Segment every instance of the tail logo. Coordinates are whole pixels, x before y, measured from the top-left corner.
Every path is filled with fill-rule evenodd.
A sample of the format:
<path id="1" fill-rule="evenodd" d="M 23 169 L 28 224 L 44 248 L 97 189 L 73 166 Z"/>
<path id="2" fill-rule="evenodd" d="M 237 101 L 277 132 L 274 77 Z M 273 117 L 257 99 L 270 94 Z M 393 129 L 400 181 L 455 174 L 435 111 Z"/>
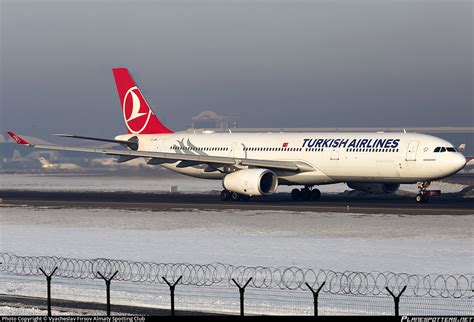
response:
<path id="1" fill-rule="evenodd" d="M 127 127 L 131 133 L 139 134 L 141 132 L 145 129 L 150 119 L 152 112 L 149 108 L 144 98 L 139 89 L 135 86 L 132 86 L 126 93 L 124 97 L 123 104 L 123 112 Z"/>
<path id="2" fill-rule="evenodd" d="M 23 144 L 22 140 L 15 134 L 11 135 L 11 137 L 15 140 L 17 144 Z"/>

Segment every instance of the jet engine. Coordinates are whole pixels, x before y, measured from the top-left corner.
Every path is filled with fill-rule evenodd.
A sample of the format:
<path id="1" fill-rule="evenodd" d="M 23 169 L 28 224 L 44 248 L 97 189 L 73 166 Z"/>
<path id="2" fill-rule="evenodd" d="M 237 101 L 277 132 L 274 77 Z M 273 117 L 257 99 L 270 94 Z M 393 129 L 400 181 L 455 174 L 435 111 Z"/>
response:
<path id="1" fill-rule="evenodd" d="M 399 189 L 400 185 L 395 183 L 356 183 L 350 182 L 352 183 L 347 183 L 348 187 L 353 188 L 351 189 L 377 194 L 381 194 L 394 193 Z"/>
<path id="2" fill-rule="evenodd" d="M 278 179 L 275 173 L 266 169 L 244 169 L 226 175 L 223 180 L 223 187 L 230 191 L 249 196 L 254 196 L 269 195 L 274 193 L 278 186 Z"/>

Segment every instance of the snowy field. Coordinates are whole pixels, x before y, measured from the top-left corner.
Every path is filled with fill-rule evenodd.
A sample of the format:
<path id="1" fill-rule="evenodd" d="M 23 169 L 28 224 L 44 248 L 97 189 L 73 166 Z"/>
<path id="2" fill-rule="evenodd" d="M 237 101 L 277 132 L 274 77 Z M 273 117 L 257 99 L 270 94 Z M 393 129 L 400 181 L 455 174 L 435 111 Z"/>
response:
<path id="1" fill-rule="evenodd" d="M 410 216 L 383 214 L 375 215 L 274 211 L 248 211 L 236 210 L 208 211 L 184 209 L 170 212 L 137 210 L 103 209 L 71 209 L 1 206 L 0 210 L 1 228 L 1 250 L 21 255 L 50 255 L 87 258 L 96 257 L 120 258 L 139 261 L 204 263 L 223 262 L 238 265 L 288 266 L 292 265 L 340 270 L 383 271 L 422 273 L 469 273 L 473 271 L 474 253 L 472 248 L 474 216 Z"/>
<path id="2" fill-rule="evenodd" d="M 29 315 L 38 316 L 42 316 L 47 315 L 47 309 L 42 309 L 31 307 L 24 307 L 17 305 L 19 306 L 0 306 L 0 315 L 26 316 L 31 316 Z M 99 311 L 73 310 L 51 310 L 51 314 L 54 316 L 63 315 L 61 316 L 79 315 L 77 314 L 84 315 L 90 315 L 92 316 L 103 315 L 103 312 Z"/>
<path id="3" fill-rule="evenodd" d="M 222 185 L 221 180 L 207 180 L 189 177 L 181 175 L 166 173 L 166 176 L 138 177 L 102 176 L 97 177 L 93 176 L 71 176 L 33 175 L 23 174 L 19 175 L 5 174 L 0 174 L 0 189 L 28 190 L 49 191 L 106 191 L 111 192 L 116 191 L 149 192 L 163 193 L 170 192 L 171 186 L 177 186 L 179 192 L 186 193 L 208 193 L 222 190 Z M 441 182 L 433 182 L 429 189 L 438 189 L 445 193 L 460 191 L 467 186 L 456 184 Z M 344 183 L 318 186 L 322 193 L 340 193 L 351 189 Z M 418 191 L 415 183 L 410 185 L 401 185 L 400 191 L 407 191 L 415 193 Z M 278 192 L 289 192 L 295 187 L 287 186 L 279 186 Z"/>

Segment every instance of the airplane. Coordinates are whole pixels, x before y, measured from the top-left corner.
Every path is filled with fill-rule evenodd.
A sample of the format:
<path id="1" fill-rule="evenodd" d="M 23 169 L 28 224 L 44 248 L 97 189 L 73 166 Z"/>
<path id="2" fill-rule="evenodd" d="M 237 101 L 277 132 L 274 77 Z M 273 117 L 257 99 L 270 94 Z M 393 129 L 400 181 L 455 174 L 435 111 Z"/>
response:
<path id="1" fill-rule="evenodd" d="M 427 202 L 429 197 L 427 190 L 431 182 L 454 174 L 465 166 L 467 160 L 446 140 L 425 134 L 411 133 L 380 132 L 372 133 L 235 133 L 216 133 L 208 130 L 201 133 L 174 132 L 164 125 L 153 112 L 142 93 L 126 68 L 112 68 L 124 120 L 128 133 L 119 135 L 112 139 L 66 134 L 55 134 L 62 137 L 115 143 L 127 148 L 122 150 L 51 145 L 41 145 L 29 143 L 13 132 L 7 132 L 18 144 L 35 148 L 104 154 L 118 157 L 118 163 L 144 157 L 148 164 L 161 166 L 172 171 L 197 178 L 222 180 L 223 189 L 220 196 L 223 201 L 247 200 L 251 197 L 274 194 L 279 185 L 294 185 L 304 187 L 291 190 L 291 199 L 296 201 L 320 200 L 321 192 L 314 186 L 344 182 L 353 189 L 374 193 L 395 193 L 402 184 L 418 183 L 419 192 L 414 200 L 419 203 Z"/>
<path id="2" fill-rule="evenodd" d="M 79 165 L 72 163 L 51 163 L 43 157 L 41 157 L 37 160 L 39 160 L 43 169 L 66 170 L 76 170 L 81 169 Z"/>

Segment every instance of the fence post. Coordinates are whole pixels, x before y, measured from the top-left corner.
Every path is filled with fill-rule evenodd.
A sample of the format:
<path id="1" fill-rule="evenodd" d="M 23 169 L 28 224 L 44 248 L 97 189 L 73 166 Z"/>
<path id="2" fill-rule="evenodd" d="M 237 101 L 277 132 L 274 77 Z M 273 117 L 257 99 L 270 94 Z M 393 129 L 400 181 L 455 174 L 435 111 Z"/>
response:
<path id="1" fill-rule="evenodd" d="M 318 316 L 318 299 L 319 293 L 325 284 L 325 280 L 316 291 L 307 283 L 305 283 L 306 285 L 312 293 L 313 294 L 314 308 L 314 316 Z"/>
<path id="2" fill-rule="evenodd" d="M 107 305 L 107 316 L 109 316 L 111 315 L 110 298 L 110 285 L 113 278 L 117 275 L 118 271 L 117 271 L 109 278 L 107 278 L 104 276 L 99 272 L 97 272 L 100 277 L 105 281 L 106 285 L 106 289 Z"/>
<path id="3" fill-rule="evenodd" d="M 59 267 L 55 267 L 53 271 L 49 274 L 47 274 L 40 266 L 39 270 L 45 275 L 47 282 L 47 298 L 48 316 L 50 317 L 52 316 L 51 311 L 51 281 L 52 277 L 58 268 Z"/>
<path id="4" fill-rule="evenodd" d="M 233 278 L 232 279 L 232 280 L 237 287 L 239 288 L 240 300 L 240 316 L 244 316 L 244 297 L 245 289 L 252 279 L 252 277 L 250 277 L 246 283 L 245 282 L 244 286 L 240 286 L 238 282 Z"/>
<path id="5" fill-rule="evenodd" d="M 386 288 L 386 289 L 390 294 L 393 297 L 395 305 L 395 317 L 399 317 L 399 304 L 400 298 L 406 289 L 408 287 L 405 285 L 401 291 L 398 295 L 399 296 L 395 296 L 393 292 L 387 287 Z"/>
<path id="6" fill-rule="evenodd" d="M 175 312 L 174 297 L 175 288 L 176 286 L 182 278 L 182 274 L 176 281 L 176 282 L 172 284 L 164 277 L 161 278 L 166 282 L 170 289 L 171 307 L 171 316 L 175 316 Z"/>

